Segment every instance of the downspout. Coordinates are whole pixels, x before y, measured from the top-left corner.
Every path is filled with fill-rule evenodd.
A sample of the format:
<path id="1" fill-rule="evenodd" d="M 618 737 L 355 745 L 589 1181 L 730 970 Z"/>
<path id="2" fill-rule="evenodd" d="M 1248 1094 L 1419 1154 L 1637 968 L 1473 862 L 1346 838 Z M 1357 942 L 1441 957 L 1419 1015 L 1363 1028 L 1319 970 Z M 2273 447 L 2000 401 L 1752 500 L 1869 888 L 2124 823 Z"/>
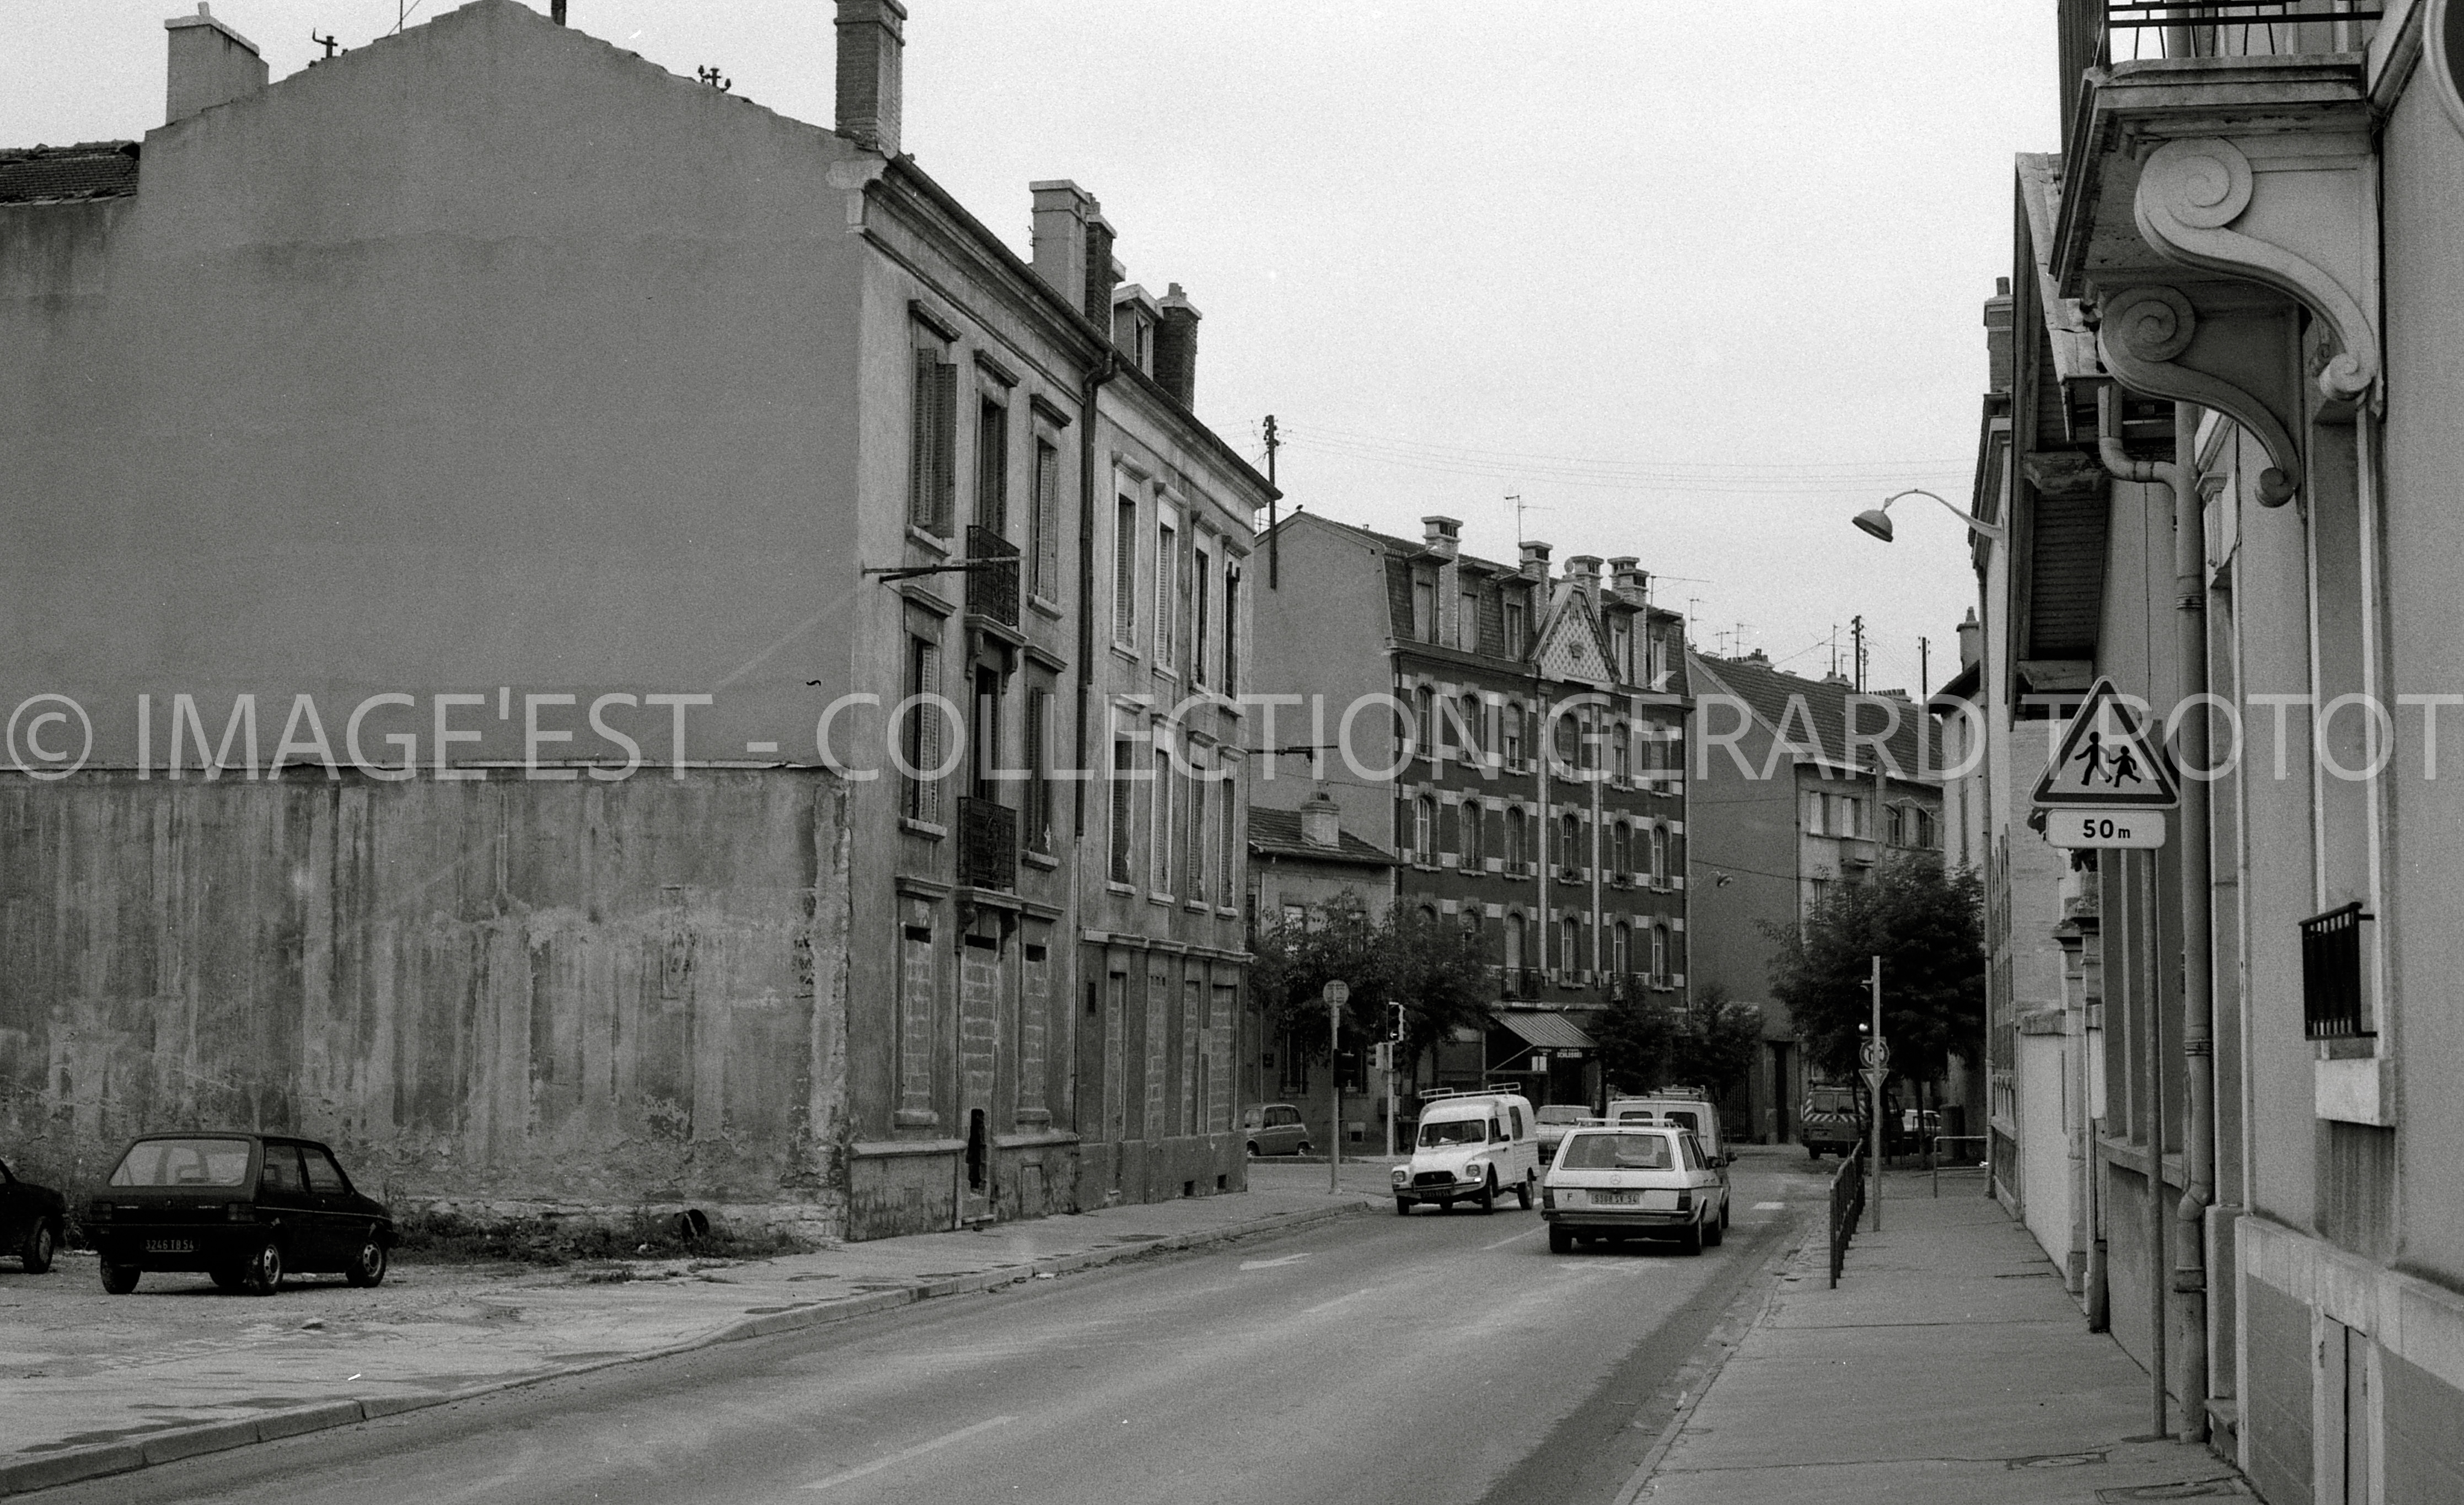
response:
<path id="1" fill-rule="evenodd" d="M 2179 903 L 2183 940 L 2183 1048 L 2188 1121 L 2183 1138 L 2188 1185 L 2175 1211 L 2180 1229 L 2171 1283 L 2182 1301 L 2189 1327 L 2183 1375 L 2185 1405 L 2181 1440 L 2203 1444 L 2209 1437 L 2205 1222 L 2213 1196 L 2212 976 L 2211 810 L 2208 731 L 2204 698 L 2208 691 L 2204 512 L 2196 482 L 2196 409 L 2184 403 L 2174 405 L 2174 461 L 2131 462 L 2122 449 L 2115 387 L 2101 388 L 2099 454 L 2113 475 L 2137 482 L 2163 481 L 2173 492 L 2176 650 L 2182 691 L 2176 706 L 2181 764 L 2187 772 L 2180 809 L 2182 873 Z M 2201 713 L 2183 716 L 2179 708 L 2196 700 Z"/>
<path id="2" fill-rule="evenodd" d="M 1082 840 L 1086 832 L 1086 796 L 1095 779 L 1089 761 L 1088 734 L 1095 649 L 1092 596 L 1096 510 L 1095 468 L 1098 393 L 1103 385 L 1117 376 L 1118 360 L 1115 351 L 1107 344 L 1100 363 L 1088 372 L 1080 389 L 1080 440 L 1081 501 L 1078 593 L 1077 697 L 1075 727 L 1076 769 L 1083 777 L 1073 815 L 1073 835 Z"/>

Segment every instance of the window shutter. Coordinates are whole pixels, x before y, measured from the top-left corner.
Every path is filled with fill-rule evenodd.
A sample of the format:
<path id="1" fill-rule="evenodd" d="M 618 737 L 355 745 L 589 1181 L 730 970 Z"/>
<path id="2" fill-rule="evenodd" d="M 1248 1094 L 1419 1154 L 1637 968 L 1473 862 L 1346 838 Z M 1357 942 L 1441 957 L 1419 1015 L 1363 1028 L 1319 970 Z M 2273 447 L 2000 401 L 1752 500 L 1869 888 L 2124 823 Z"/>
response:
<path id="1" fill-rule="evenodd" d="M 1035 510 L 1036 544 L 1034 594 L 1048 599 L 1055 598 L 1058 581 L 1058 450 L 1054 446 L 1038 442 L 1035 482 Z"/>
<path id="2" fill-rule="evenodd" d="M 942 761 L 942 730 L 936 706 L 922 703 L 914 709 L 917 753 L 913 765 L 920 770 L 917 802 L 918 818 L 937 823 L 939 817 L 939 780 L 932 775 Z M 918 642 L 916 695 L 936 696 L 940 693 L 937 644 Z"/>
<path id="3" fill-rule="evenodd" d="M 956 447 L 957 367 L 954 361 L 936 360 L 934 379 L 935 465 L 935 491 L 932 501 L 932 530 L 945 534 L 950 528 L 956 493 Z"/>
<path id="4" fill-rule="evenodd" d="M 1117 507 L 1115 539 L 1115 606 L 1114 636 L 1117 643 L 1134 644 L 1135 611 L 1136 507 L 1133 501 L 1124 497 Z"/>
<path id="5" fill-rule="evenodd" d="M 929 529 L 932 523 L 932 499 L 936 479 L 935 471 L 936 450 L 934 434 L 937 359 L 933 351 L 919 347 L 913 351 L 914 368 L 911 441 L 911 487 L 910 522 Z"/>

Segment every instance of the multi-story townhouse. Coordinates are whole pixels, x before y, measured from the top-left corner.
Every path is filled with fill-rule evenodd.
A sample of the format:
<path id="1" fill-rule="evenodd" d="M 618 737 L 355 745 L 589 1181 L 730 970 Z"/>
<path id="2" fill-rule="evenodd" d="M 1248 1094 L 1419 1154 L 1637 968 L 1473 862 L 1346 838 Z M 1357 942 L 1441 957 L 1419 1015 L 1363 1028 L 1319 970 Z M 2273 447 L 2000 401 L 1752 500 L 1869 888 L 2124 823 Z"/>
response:
<path id="1" fill-rule="evenodd" d="M 2452 584 L 2464 535 L 2453 503 L 2464 391 L 2464 9 L 2452 0 L 2144 7 L 2063 0 L 2060 16 L 2063 151 L 2018 158 L 2009 443 L 1979 451 L 1979 492 L 1999 561 L 1986 577 L 1988 734 L 2008 744 L 2013 792 L 2031 784 L 2047 758 L 2046 726 L 2097 676 L 2149 703 L 2187 774 L 2163 849 L 2082 854 L 2076 912 L 2053 924 L 2056 944 L 2075 947 L 2081 1117 L 2061 1129 L 2080 1146 L 2081 1305 L 2150 1371 L 2153 1422 L 2230 1454 L 2270 1501 L 2464 1499 L 2454 1440 L 2464 1386 L 2464 1101 L 2444 1086 L 2464 1059 L 2464 1019 L 2453 1003 L 2464 949 L 2448 897 L 2464 879 L 2464 798 L 2436 772 L 2438 709 L 2453 705 L 2464 612 Z M 1996 852 L 2038 840 L 2014 797 L 1993 837 Z M 2017 1196 L 2035 1197 L 2034 1146 L 2021 1144 Z M 2011 993 L 2003 1029 L 2020 1025 L 2028 1000 Z"/>
<path id="2" fill-rule="evenodd" d="M 0 787 L 8 911 L 49 915 L 0 939 L 0 1101 L 29 1160 L 74 1174 L 124 1134 L 169 1122 L 272 1120 L 332 1139 L 411 1194 L 587 1209 L 696 1202 L 854 1238 L 1238 1185 L 1223 1035 L 1241 946 L 1237 780 L 1112 783 L 1095 775 L 1116 701 L 1237 682 L 1247 517 L 1269 489 L 1189 412 L 1197 311 L 1168 297 L 1143 338 L 1116 325 L 1111 230 L 1074 187 L 1038 185 L 1032 261 L 1014 252 L 919 168 L 899 139 L 904 9 L 893 0 L 841 0 L 835 130 L 788 120 L 501 0 L 481 0 L 278 81 L 223 17 L 169 22 L 171 121 L 138 142 L 0 160 L 0 375 L 9 700 L 77 706 L 93 733 L 74 761 L 27 752 Z M 1243 739 L 1202 706 L 1152 744 L 1215 774 Z M 1168 975 L 1107 990 L 1129 951 L 1172 958 Z M 1134 903 L 1106 883 L 1127 840 Z"/>
<path id="3" fill-rule="evenodd" d="M 1430 1084 L 1510 1080 L 1537 1101 L 1597 1101 L 1603 1085 L 1584 1020 L 1617 997 L 1651 998 L 1683 1009 L 1686 996 L 1686 791 L 1682 770 L 1687 707 L 1682 618 L 1650 604 L 1637 559 L 1576 556 L 1552 579 L 1547 543 L 1526 543 L 1515 565 L 1463 554 L 1456 520 L 1431 516 L 1417 543 L 1301 513 L 1287 518 L 1262 546 L 1272 562 L 1257 608 L 1261 699 L 1282 697 L 1259 745 L 1287 755 L 1256 760 L 1252 803 L 1289 810 L 1323 793 L 1340 809 L 1343 826 L 1395 851 L 1394 905 L 1480 932 L 1497 978 L 1490 1026 L 1419 1066 Z M 1373 1085 L 1358 1067 L 1345 1091 Z"/>
<path id="4" fill-rule="evenodd" d="M 1767 1144 L 1791 1142 L 1808 1077 L 1793 1020 L 1770 991 L 1771 928 L 1793 928 L 1835 884 L 1864 883 L 1883 862 L 1909 855 L 1936 856 L 1941 844 L 1941 774 L 1923 712 L 1901 691 L 1861 693 L 1841 674 L 1813 680 L 1776 668 L 1760 650 L 1736 658 L 1691 656 L 1696 712 L 1692 778 L 1695 823 L 1694 945 L 1697 992 L 1716 987 L 1728 1002 L 1755 1008 L 1762 1016 L 1764 1047 L 1732 1106 L 1736 1133 Z M 1946 1083 L 1944 1105 L 1964 1108 L 1970 1098 L 1963 1083 Z"/>

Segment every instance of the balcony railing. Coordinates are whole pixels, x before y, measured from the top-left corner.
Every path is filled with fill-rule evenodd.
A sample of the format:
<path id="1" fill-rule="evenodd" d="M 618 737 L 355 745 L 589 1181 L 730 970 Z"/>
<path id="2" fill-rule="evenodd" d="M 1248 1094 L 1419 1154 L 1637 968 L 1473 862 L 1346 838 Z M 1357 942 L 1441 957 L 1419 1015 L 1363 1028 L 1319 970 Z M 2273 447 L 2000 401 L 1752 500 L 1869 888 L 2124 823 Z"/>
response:
<path id="1" fill-rule="evenodd" d="M 2362 969 L 2363 965 L 2362 926 L 2372 918 L 2357 902 L 2300 922 L 2305 1035 L 2312 1039 L 2348 1038 L 2376 1033 L 2364 1028 Z"/>
<path id="2" fill-rule="evenodd" d="M 1019 860 L 1017 812 L 996 801 L 963 796 L 958 799 L 958 881 L 962 885 L 998 890 L 1015 890 Z"/>
<path id="3" fill-rule="evenodd" d="M 2349 0 L 2103 0 L 2101 62 L 2129 61 L 2160 57 L 2299 55 L 2365 50 L 2383 12 L 2379 5 Z"/>
<path id="4" fill-rule="evenodd" d="M 992 568 L 976 568 L 967 573 L 967 609 L 972 613 L 1014 628 L 1020 622 L 1020 549 L 996 531 L 971 524 L 966 536 L 967 556 L 970 561 L 1007 560 L 1005 565 Z"/>

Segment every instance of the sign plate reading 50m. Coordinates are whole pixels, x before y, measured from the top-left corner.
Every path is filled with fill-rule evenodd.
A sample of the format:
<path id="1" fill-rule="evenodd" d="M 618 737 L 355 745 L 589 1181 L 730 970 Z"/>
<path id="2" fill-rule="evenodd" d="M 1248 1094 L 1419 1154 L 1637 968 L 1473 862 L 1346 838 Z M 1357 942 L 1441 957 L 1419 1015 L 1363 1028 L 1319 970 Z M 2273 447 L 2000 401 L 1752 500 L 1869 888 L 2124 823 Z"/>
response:
<path id="1" fill-rule="evenodd" d="M 2163 812 L 2124 808 L 2106 810 L 2073 807 L 2047 810 L 2045 832 L 2048 843 L 2059 848 L 2109 848 L 2154 849 L 2163 847 L 2167 840 L 2167 818 Z"/>

